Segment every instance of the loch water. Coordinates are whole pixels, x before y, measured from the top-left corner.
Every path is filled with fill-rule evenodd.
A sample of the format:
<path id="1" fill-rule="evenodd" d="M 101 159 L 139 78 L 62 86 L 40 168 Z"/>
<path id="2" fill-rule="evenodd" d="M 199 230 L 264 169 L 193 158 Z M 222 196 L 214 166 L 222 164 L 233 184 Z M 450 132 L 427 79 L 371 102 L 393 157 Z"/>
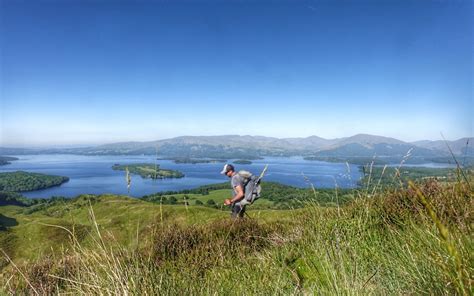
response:
<path id="1" fill-rule="evenodd" d="M 156 157 L 148 155 L 136 156 L 94 156 L 51 154 L 46 155 L 24 155 L 16 156 L 19 160 L 10 162 L 11 164 L 0 167 L 0 172 L 23 171 L 70 177 L 69 181 L 59 186 L 46 189 L 22 193 L 25 197 L 36 198 L 44 198 L 56 196 L 74 197 L 81 194 L 102 194 L 106 193 L 121 194 L 136 197 L 164 191 L 175 191 L 195 188 L 204 185 L 224 182 L 228 181 L 227 177 L 219 174 L 224 163 L 175 164 L 173 160 L 156 160 L 162 169 L 179 170 L 185 174 L 185 178 L 173 179 L 145 179 L 138 175 L 132 175 L 130 192 L 127 191 L 125 171 L 114 171 L 111 167 L 115 164 L 155 163 Z M 259 174 L 267 163 L 268 170 L 264 180 L 280 183 L 297 187 L 309 187 L 311 182 L 316 188 L 354 188 L 361 177 L 361 173 L 358 166 L 344 163 L 335 163 L 305 160 L 301 157 L 268 157 L 263 159 L 255 160 L 249 165 L 235 165 L 237 170 L 248 170 L 255 174 Z"/>

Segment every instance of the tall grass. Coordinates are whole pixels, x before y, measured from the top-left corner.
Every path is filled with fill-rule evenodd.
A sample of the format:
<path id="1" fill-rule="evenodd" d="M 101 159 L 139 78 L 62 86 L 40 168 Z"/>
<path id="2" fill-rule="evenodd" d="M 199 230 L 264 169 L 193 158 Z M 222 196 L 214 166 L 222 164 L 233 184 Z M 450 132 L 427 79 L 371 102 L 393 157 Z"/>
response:
<path id="1" fill-rule="evenodd" d="M 11 269 L 11 277 L 0 289 L 9 293 L 47 294 L 66 293 L 89 295 L 187 295 L 280 295 L 321 294 L 374 295 L 403 294 L 467 295 L 473 293 L 474 243 L 472 236 L 474 197 L 467 180 L 461 179 L 456 183 L 440 183 L 434 180 L 394 189 L 382 189 L 375 176 L 371 187 L 363 188 L 353 202 L 337 208 L 321 208 L 317 203 L 309 204 L 302 210 L 295 210 L 290 221 L 280 221 L 276 215 L 269 223 L 252 217 L 240 220 L 220 220 L 201 225 L 164 224 L 162 219 L 157 220 L 146 235 L 151 244 L 135 244 L 142 247 L 126 248 L 113 239 L 105 239 L 97 223 L 91 206 L 90 216 L 93 229 L 94 247 L 84 247 L 71 235 L 70 249 L 32 264 Z M 146 239 L 137 235 L 137 241 Z"/>

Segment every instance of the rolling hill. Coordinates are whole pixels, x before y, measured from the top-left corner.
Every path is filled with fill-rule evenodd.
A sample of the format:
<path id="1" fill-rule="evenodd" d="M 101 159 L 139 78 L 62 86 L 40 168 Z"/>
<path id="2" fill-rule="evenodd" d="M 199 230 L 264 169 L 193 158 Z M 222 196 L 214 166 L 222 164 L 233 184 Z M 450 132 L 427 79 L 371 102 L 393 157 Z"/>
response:
<path id="1" fill-rule="evenodd" d="M 448 153 L 450 147 L 454 154 L 459 155 L 463 155 L 474 156 L 474 138 L 462 138 L 455 141 L 448 141 L 449 147 L 445 142 L 440 140 L 438 141 L 431 141 L 427 140 L 411 142 L 416 146 L 428 149 L 442 151 Z"/>
<path id="2" fill-rule="evenodd" d="M 0 295 L 61 295 L 65 294 L 96 295 L 110 294 L 115 295 L 293 295 L 319 294 L 323 295 L 344 294 L 403 295 L 417 292 L 438 295 L 468 295 L 472 288 L 471 272 L 472 268 L 472 177 L 471 181 L 410 183 L 410 188 L 401 187 L 381 189 L 376 182 L 369 187 L 354 192 L 357 198 L 339 205 L 340 190 L 329 192 L 329 199 L 338 203 L 332 206 L 322 207 L 316 203 L 306 203 L 300 209 L 282 210 L 249 208 L 249 216 L 241 220 L 230 220 L 228 211 L 202 206 L 168 205 L 116 195 L 83 195 L 74 199 L 50 200 L 28 206 L 8 205 L 0 206 L 0 250 L 4 258 L 0 262 Z M 187 198 L 204 201 L 215 197 L 221 204 L 224 192 L 216 190 L 206 195 L 189 194 Z"/>
<path id="3" fill-rule="evenodd" d="M 185 136 L 155 141 L 143 142 L 121 142 L 83 148 L 53 149 L 0 148 L 0 153 L 4 155 L 62 153 L 88 155 L 153 155 L 157 153 L 170 157 L 189 157 L 201 158 L 206 157 L 228 159 L 232 158 L 253 159 L 263 156 L 293 156 L 338 157 L 371 157 L 375 155 L 383 157 L 399 157 L 407 154 L 410 149 L 413 157 L 434 158 L 450 157 L 447 145 L 451 147 L 455 155 L 462 156 L 473 156 L 472 138 L 464 138 L 454 141 L 420 141 L 411 143 L 392 138 L 366 134 L 358 134 L 353 136 L 335 139 L 326 139 L 315 136 L 303 138 L 279 138 L 259 136 L 238 135 L 204 136 Z"/>

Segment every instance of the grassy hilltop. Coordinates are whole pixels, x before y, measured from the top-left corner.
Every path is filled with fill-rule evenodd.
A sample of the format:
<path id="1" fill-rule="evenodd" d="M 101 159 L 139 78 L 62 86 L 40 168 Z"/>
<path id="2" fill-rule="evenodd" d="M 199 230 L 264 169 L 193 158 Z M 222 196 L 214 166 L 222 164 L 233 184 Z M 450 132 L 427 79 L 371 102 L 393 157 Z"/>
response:
<path id="1" fill-rule="evenodd" d="M 25 206 L 21 204 L 1 207 L 0 222 L 3 228 L 0 232 L 0 246 L 5 258 L 1 261 L 0 292 L 23 294 L 44 294 L 67 293 L 92 295 L 99 294 L 180 294 L 264 295 L 273 294 L 452 294 L 467 295 L 473 293 L 474 243 L 472 232 L 474 224 L 473 209 L 472 173 L 466 172 L 451 180 L 421 179 L 416 182 L 381 183 L 382 176 L 375 176 L 361 188 L 350 192 L 309 190 L 296 191 L 267 183 L 267 196 L 248 209 L 249 217 L 241 221 L 228 219 L 229 213 L 219 207 L 229 190 L 216 185 L 189 192 L 156 194 L 139 199 L 110 195 L 84 195 L 71 200 L 56 199 Z M 277 206 L 284 198 L 276 192 L 296 198 L 302 196 L 299 208 L 278 211 Z M 177 203 L 163 205 L 163 198 L 170 200 L 172 195 Z M 218 207 L 206 203 L 211 198 Z M 197 199 L 205 206 L 195 206 Z M 311 192 L 313 199 L 306 198 Z"/>

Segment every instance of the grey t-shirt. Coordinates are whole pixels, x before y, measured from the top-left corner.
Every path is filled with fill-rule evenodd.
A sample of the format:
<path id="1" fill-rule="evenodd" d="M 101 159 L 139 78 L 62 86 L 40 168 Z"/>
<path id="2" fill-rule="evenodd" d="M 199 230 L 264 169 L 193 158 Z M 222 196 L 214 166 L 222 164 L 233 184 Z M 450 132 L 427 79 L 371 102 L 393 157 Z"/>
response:
<path id="1" fill-rule="evenodd" d="M 244 181 L 245 181 L 243 177 L 238 174 L 235 174 L 231 179 L 231 183 L 233 191 L 233 197 L 235 197 L 237 193 L 235 187 L 240 185 L 242 188 L 243 190 L 244 188 Z"/>

